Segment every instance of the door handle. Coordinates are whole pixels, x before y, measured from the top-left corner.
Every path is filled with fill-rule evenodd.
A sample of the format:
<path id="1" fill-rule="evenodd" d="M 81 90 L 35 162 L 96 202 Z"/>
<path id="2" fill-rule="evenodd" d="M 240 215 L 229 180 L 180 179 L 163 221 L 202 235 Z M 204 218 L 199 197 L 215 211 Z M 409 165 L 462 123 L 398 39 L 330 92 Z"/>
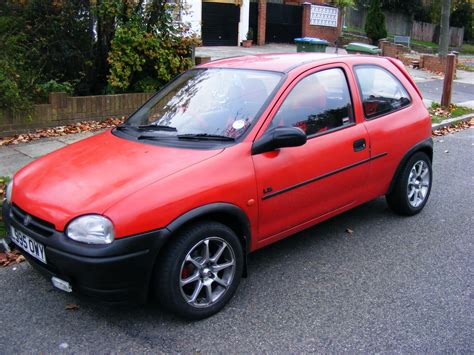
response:
<path id="1" fill-rule="evenodd" d="M 363 139 L 359 139 L 353 142 L 353 148 L 355 152 L 358 152 L 364 150 L 366 147 L 366 142 L 365 138 L 361 138 Z"/>

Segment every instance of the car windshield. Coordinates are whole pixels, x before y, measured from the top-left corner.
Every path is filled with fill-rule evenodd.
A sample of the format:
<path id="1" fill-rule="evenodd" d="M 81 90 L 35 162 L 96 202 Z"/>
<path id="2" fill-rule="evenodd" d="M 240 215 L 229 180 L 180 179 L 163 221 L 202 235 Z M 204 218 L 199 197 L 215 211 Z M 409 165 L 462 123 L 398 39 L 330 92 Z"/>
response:
<path id="1" fill-rule="evenodd" d="M 240 137 L 252 123 L 257 114 L 280 81 L 282 74 L 268 71 L 264 71 L 233 69 L 194 69 L 183 74 L 158 93 L 134 114 L 120 128 L 139 132 L 143 138 L 156 138 L 172 136 L 185 139 L 226 139 L 231 140 Z"/>

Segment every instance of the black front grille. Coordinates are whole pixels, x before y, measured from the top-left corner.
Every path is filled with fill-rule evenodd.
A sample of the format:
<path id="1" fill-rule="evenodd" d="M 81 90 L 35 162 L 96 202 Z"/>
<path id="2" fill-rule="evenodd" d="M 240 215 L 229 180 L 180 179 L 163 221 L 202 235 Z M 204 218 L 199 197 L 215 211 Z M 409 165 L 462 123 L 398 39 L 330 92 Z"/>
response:
<path id="1" fill-rule="evenodd" d="M 47 237 L 51 236 L 56 231 L 53 224 L 38 218 L 29 214 L 21 209 L 17 205 L 12 205 L 11 214 L 14 220 L 18 223 L 22 225 L 27 229 L 33 232 L 42 236 Z"/>

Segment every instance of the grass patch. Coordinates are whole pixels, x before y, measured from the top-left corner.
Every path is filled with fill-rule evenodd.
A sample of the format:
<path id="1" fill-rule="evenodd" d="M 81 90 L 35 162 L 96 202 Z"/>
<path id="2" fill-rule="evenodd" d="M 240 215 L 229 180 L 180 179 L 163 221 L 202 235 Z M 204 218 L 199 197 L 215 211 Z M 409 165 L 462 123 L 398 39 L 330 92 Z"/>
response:
<path id="1" fill-rule="evenodd" d="M 436 50 L 438 49 L 439 45 L 436 43 L 426 41 L 422 41 L 411 39 L 411 43 L 418 45 L 432 48 Z"/>
<path id="2" fill-rule="evenodd" d="M 443 108 L 439 103 L 433 102 L 431 106 L 428 110 L 430 114 L 432 123 L 439 123 L 447 119 L 459 117 L 470 113 L 474 113 L 474 109 L 468 108 L 467 107 L 457 106 L 453 104 L 448 108 Z"/>
<path id="3" fill-rule="evenodd" d="M 460 52 L 463 54 L 474 54 L 474 44 L 470 44 L 464 43 L 462 47 Z"/>
<path id="4" fill-rule="evenodd" d="M 474 72 L 474 66 L 471 66 L 463 64 L 464 63 L 460 63 L 457 65 L 457 69 L 460 70 L 462 70 L 472 72 Z"/>
<path id="5" fill-rule="evenodd" d="M 5 197 L 6 190 L 6 186 L 10 180 L 10 177 L 6 176 L 0 176 L 0 201 L 2 204 Z M 6 237 L 7 233 L 3 220 L 3 218 L 0 213 L 0 238 L 2 238 Z"/>
<path id="6" fill-rule="evenodd" d="M 366 35 L 365 30 L 363 28 L 351 27 L 345 27 L 344 29 L 343 27 L 343 32 L 346 33 L 351 33 L 359 35 Z"/>
<path id="7" fill-rule="evenodd" d="M 453 118 L 465 115 L 474 112 L 474 110 L 466 107 L 458 106 L 454 106 L 452 110 L 451 111 L 451 117 Z"/>

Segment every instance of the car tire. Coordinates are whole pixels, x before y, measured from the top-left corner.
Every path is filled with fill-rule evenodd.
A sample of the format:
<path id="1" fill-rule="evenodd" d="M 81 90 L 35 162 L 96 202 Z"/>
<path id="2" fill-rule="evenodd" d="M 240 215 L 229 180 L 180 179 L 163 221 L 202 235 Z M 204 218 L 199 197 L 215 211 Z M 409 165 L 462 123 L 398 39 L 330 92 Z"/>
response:
<path id="1" fill-rule="evenodd" d="M 418 152 L 411 156 L 402 169 L 396 179 L 394 187 L 390 193 L 386 195 L 386 199 L 389 206 L 397 214 L 409 216 L 419 213 L 424 207 L 428 200 L 430 194 L 432 183 L 432 166 L 429 158 L 424 152 Z"/>
<path id="2" fill-rule="evenodd" d="M 239 284 L 242 275 L 244 258 L 242 245 L 233 230 L 223 224 L 212 221 L 206 221 L 189 226 L 178 233 L 173 240 L 158 257 L 154 275 L 154 289 L 155 295 L 163 309 L 187 319 L 194 320 L 206 318 L 220 311 L 233 296 Z"/>

